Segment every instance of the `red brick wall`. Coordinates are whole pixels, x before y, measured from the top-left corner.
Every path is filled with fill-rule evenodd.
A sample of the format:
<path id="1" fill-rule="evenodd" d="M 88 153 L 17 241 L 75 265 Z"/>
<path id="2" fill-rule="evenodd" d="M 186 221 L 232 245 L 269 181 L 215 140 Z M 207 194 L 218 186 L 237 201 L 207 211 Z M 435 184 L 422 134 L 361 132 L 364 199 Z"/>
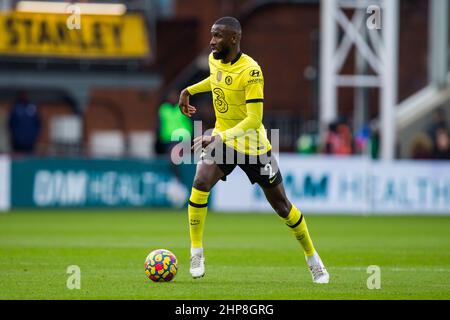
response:
<path id="1" fill-rule="evenodd" d="M 184 18 L 173 20 L 162 20 L 157 22 L 156 47 L 156 58 L 151 67 L 155 71 L 159 73 L 163 80 L 165 85 L 170 84 L 173 79 L 177 77 L 181 70 L 187 66 L 190 62 L 194 60 L 201 50 L 198 32 L 200 30 L 198 21 L 196 19 Z"/>
<path id="2" fill-rule="evenodd" d="M 231 13 L 225 9 L 229 8 L 222 5 L 220 0 L 207 0 L 185 1 L 176 1 L 176 7 L 175 9 L 177 18 L 182 19 L 189 18 L 193 18 L 197 20 L 199 24 L 198 27 L 198 39 L 199 43 L 202 48 L 207 46 L 209 42 L 210 36 L 210 30 L 213 23 L 219 18 L 223 15 L 227 15 Z"/>
<path id="3" fill-rule="evenodd" d="M 407 1 L 400 1 L 400 12 L 401 22 L 400 27 L 399 66 L 399 97 L 400 101 L 417 91 L 426 86 L 428 79 L 428 1 L 424 0 L 409 0 Z"/>
<path id="4" fill-rule="evenodd" d="M 312 101 L 312 84 L 302 75 L 307 67 L 313 64 L 314 57 L 312 35 L 319 27 L 319 10 L 314 6 L 284 5 L 286 6 L 271 6 L 263 8 L 252 15 L 247 21 L 243 22 L 242 50 L 254 58 L 261 65 L 265 78 L 265 111 L 288 111 L 296 115 L 303 114 L 310 109 Z"/>
<path id="5" fill-rule="evenodd" d="M 133 90 L 131 89 L 117 90 L 98 89 L 91 92 L 91 98 L 84 117 L 85 125 L 86 138 L 88 138 L 90 133 L 95 130 L 121 130 L 126 134 L 133 130 L 156 130 L 156 125 L 157 109 L 159 96 L 156 91 Z"/>

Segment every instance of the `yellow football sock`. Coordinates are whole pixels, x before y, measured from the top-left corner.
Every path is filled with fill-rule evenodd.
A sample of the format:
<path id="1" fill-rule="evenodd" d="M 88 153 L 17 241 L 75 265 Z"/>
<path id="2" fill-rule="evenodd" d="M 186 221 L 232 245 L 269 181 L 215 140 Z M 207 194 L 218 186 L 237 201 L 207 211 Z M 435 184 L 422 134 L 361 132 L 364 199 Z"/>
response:
<path id="1" fill-rule="evenodd" d="M 202 239 L 203 241 L 203 233 L 207 212 L 207 204 L 208 200 L 209 192 L 201 191 L 193 187 L 191 193 L 189 201 L 188 210 L 190 232 L 191 246 L 193 248 L 202 248 L 203 246 Z"/>
<path id="2" fill-rule="evenodd" d="M 310 237 L 305 219 L 300 211 L 293 205 L 292 206 L 291 210 L 287 218 L 283 218 L 287 226 L 288 226 L 302 246 L 306 256 L 310 256 L 314 255 L 315 251 L 312 241 Z"/>

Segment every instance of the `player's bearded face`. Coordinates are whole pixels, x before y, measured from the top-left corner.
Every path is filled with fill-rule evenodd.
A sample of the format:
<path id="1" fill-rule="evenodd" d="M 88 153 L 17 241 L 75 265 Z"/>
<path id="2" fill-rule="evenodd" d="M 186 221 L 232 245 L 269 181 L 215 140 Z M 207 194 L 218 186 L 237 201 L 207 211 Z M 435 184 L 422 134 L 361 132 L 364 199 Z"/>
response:
<path id="1" fill-rule="evenodd" d="M 226 58 L 230 51 L 230 49 L 228 46 L 222 45 L 223 46 L 217 47 L 216 47 L 215 51 L 213 48 L 213 57 L 218 60 L 220 60 Z"/>
<path id="2" fill-rule="evenodd" d="M 231 48 L 230 39 L 230 35 L 228 31 L 224 27 L 220 25 L 213 25 L 211 30 L 212 38 L 210 42 L 210 46 L 213 54 L 213 57 L 218 60 L 226 58 L 230 52 Z"/>

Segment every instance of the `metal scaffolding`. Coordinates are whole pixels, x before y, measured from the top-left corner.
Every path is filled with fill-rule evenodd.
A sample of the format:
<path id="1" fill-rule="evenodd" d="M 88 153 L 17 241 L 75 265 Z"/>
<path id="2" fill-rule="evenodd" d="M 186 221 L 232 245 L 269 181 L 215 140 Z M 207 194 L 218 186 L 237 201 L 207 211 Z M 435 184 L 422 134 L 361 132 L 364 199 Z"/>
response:
<path id="1" fill-rule="evenodd" d="M 355 100 L 355 108 L 364 108 L 364 88 L 374 87 L 379 88 L 380 98 L 380 116 L 381 160 L 393 160 L 395 156 L 397 134 L 450 99 L 450 74 L 448 68 L 448 25 L 449 5 L 447 0 L 429 0 L 429 62 L 428 69 L 429 81 L 428 85 L 403 101 L 397 101 L 398 44 L 399 22 L 399 0 L 321 0 L 321 54 L 320 119 L 322 136 L 328 124 L 337 118 L 338 87 L 352 87 L 356 89 Z M 343 74 L 342 69 L 351 52 L 353 45 L 355 49 L 355 68 L 352 74 Z M 369 15 L 373 15 L 378 9 L 381 11 L 379 28 L 370 28 Z M 355 109 L 355 118 L 360 120 L 364 118 L 364 110 Z M 346 15 L 349 11 L 354 14 L 350 20 Z M 338 29 L 342 30 L 342 37 L 338 36 Z"/>
<path id="2" fill-rule="evenodd" d="M 381 159 L 386 160 L 392 160 L 395 155 L 395 107 L 397 103 L 397 70 L 398 48 L 398 17 L 399 7 L 398 0 L 321 0 L 321 62 L 320 111 L 321 137 L 330 122 L 334 121 L 337 117 L 338 87 L 344 87 L 365 88 L 372 87 L 380 88 L 380 100 L 381 152 Z M 351 52 L 352 46 L 356 46 L 357 66 L 352 74 L 343 74 L 342 69 Z M 344 11 L 352 12 L 353 16 L 350 20 Z M 339 27 L 343 34 L 342 38 L 338 36 Z M 379 15 L 371 18 L 368 14 Z"/>

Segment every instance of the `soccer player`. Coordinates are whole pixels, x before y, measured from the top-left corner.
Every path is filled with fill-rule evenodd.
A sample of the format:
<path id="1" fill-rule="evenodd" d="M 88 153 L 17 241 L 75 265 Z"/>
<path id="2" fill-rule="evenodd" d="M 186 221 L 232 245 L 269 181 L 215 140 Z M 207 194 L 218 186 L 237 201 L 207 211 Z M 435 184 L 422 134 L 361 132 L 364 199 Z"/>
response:
<path id="1" fill-rule="evenodd" d="M 313 245 L 304 216 L 286 197 L 281 174 L 275 158 L 271 153 L 271 145 L 266 135 L 266 131 L 262 123 L 264 95 L 263 90 L 264 80 L 262 71 L 257 62 L 240 50 L 241 28 L 239 21 L 232 17 L 222 17 L 214 23 L 211 29 L 211 37 L 210 45 L 212 52 L 209 56 L 210 77 L 180 91 L 179 106 L 182 113 L 189 117 L 196 112 L 196 108 L 189 103 L 189 97 L 199 93 L 211 91 L 216 118 L 215 127 L 211 135 L 202 135 L 194 139 L 193 149 L 197 151 L 202 150 L 201 160 L 197 163 L 196 172 L 189 201 L 188 210 L 191 244 L 191 259 L 190 272 L 193 278 L 203 277 L 205 273 L 205 259 L 203 247 L 203 233 L 207 211 L 208 197 L 212 188 L 220 179 L 225 180 L 237 165 L 246 173 L 251 183 L 258 183 L 272 207 L 293 233 L 303 249 L 314 283 L 328 283 L 329 275 Z"/>

